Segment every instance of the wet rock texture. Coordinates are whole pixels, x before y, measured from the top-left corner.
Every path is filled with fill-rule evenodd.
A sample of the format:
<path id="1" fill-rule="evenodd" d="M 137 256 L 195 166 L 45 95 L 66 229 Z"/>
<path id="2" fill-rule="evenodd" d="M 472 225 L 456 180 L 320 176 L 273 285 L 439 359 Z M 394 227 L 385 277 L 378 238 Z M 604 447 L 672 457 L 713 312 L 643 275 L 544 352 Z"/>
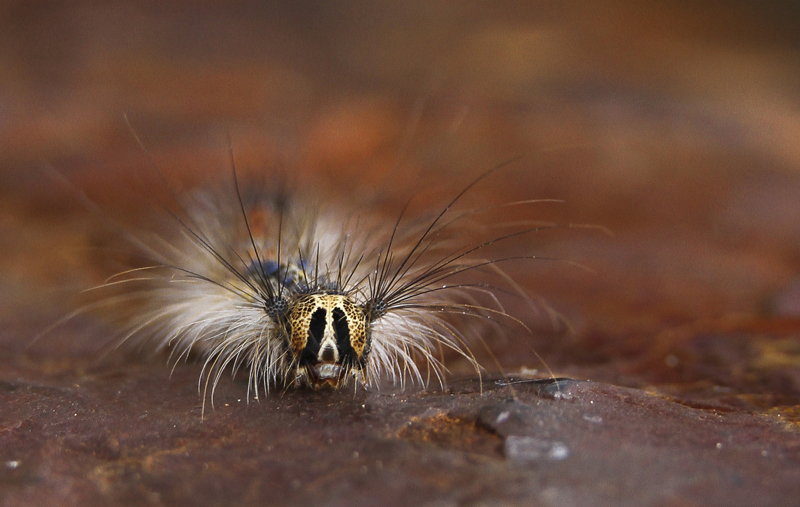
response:
<path id="1" fill-rule="evenodd" d="M 215 505 L 573 505 L 718 506 L 800 504 L 800 119 L 797 11 L 789 2 L 534 2 L 262 2 L 144 3 L 87 1 L 63 3 L 7 2 L 0 7 L 0 506 Z M 505 160 L 517 160 L 481 183 L 469 205 L 479 208 L 532 199 L 561 199 L 564 203 L 540 203 L 523 217 L 566 224 L 594 224 L 608 228 L 564 228 L 498 245 L 502 256 L 536 255 L 556 260 L 502 266 L 537 305 L 500 292 L 505 310 L 534 332 L 492 328 L 474 348 L 486 370 L 482 383 L 457 357 L 447 362 L 453 373 L 446 388 L 328 392 L 290 391 L 248 401 L 245 380 L 222 378 L 213 400 L 198 393 L 199 365 L 180 363 L 171 376 L 166 357 L 114 356 L 98 362 L 97 351 L 110 330 L 86 315 L 54 328 L 29 349 L 33 337 L 71 311 L 70 298 L 116 271 L 98 273 L 97 264 L 120 246 L 108 239 L 106 211 L 125 225 L 148 226 L 149 215 L 128 197 L 153 160 L 179 189 L 228 177 L 231 144 L 243 177 L 283 172 L 296 182 L 339 194 L 369 187 L 367 198 L 385 204 L 391 224 L 407 201 L 439 206 L 481 173 Z M 501 224 L 520 221 L 513 208 L 496 208 Z M 125 113 L 149 153 L 140 151 L 121 114 Z M 566 318 L 551 321 L 539 298 Z"/>

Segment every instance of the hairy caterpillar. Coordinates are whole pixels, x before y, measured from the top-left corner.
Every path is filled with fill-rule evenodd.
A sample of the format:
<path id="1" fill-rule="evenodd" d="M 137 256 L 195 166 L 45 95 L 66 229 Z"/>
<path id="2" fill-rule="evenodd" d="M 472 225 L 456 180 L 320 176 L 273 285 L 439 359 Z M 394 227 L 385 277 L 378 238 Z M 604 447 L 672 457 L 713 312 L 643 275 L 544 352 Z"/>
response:
<path id="1" fill-rule="evenodd" d="M 543 258 L 535 255 L 483 255 L 512 238 L 559 226 L 525 219 L 499 225 L 479 219 L 499 209 L 522 207 L 543 200 L 530 200 L 466 209 L 457 208 L 466 195 L 504 163 L 480 175 L 431 215 L 409 219 L 404 208 L 391 223 L 366 213 L 345 213 L 334 203 L 325 208 L 311 193 L 300 197 L 281 185 L 245 184 L 237 177 L 231 149 L 232 178 L 227 187 L 178 194 L 158 172 L 173 202 L 164 206 L 171 235 L 126 232 L 128 242 L 136 245 L 138 265 L 117 273 L 89 291 L 99 297 L 81 309 L 112 313 L 117 324 L 119 344 L 132 341 L 159 351 L 168 351 L 174 365 L 194 354 L 202 359 L 201 385 L 213 392 L 224 371 L 248 370 L 248 397 L 275 388 L 306 386 L 316 389 L 377 385 L 383 377 L 402 386 L 408 381 L 426 384 L 432 379 L 444 384 L 446 350 L 462 356 L 480 376 L 481 367 L 471 347 L 482 342 L 480 323 L 526 325 L 504 311 L 496 292 L 513 292 L 531 300 L 499 266 L 509 260 Z"/>

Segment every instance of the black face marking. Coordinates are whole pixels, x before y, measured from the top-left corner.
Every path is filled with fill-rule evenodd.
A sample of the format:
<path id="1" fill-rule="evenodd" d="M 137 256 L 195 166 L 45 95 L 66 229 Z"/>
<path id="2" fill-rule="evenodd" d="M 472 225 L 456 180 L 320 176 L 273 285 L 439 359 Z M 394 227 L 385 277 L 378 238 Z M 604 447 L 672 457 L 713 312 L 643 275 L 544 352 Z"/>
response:
<path id="1" fill-rule="evenodd" d="M 310 321 L 306 346 L 303 350 L 299 361 L 301 365 L 312 364 L 316 364 L 318 361 L 317 357 L 325 329 L 327 311 L 322 308 L 318 308 L 313 313 Z"/>
<path id="2" fill-rule="evenodd" d="M 355 353 L 350 342 L 350 332 L 347 317 L 343 311 L 339 308 L 333 308 L 333 319 L 338 351 L 339 351 L 340 363 L 347 363 L 352 362 L 355 358 Z"/>

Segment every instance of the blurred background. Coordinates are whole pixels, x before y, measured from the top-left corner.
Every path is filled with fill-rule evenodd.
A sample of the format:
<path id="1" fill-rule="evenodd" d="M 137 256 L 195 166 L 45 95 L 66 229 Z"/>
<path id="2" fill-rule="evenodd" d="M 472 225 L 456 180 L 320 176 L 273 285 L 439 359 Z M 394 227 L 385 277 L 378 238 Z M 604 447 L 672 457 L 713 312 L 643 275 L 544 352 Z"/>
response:
<path id="1" fill-rule="evenodd" d="M 425 174 L 448 189 L 460 187 L 482 171 L 517 155 L 524 159 L 485 190 L 495 203 L 522 198 L 562 198 L 566 204 L 542 208 L 542 218 L 608 226 L 614 237 L 579 230 L 535 241 L 544 252 L 587 265 L 593 273 L 560 265 L 516 270 L 513 276 L 567 317 L 574 331 L 538 338 L 536 348 L 556 373 L 649 389 L 689 405 L 799 416 L 800 396 L 800 36 L 800 6 L 790 1 L 465 1 L 302 1 L 288 2 L 0 2 L 0 316 L 3 346 L 11 349 L 58 315 L 52 296 L 88 278 L 84 253 L 91 228 L 80 205 L 52 177 L 52 170 L 109 201 L 126 192 L 119 177 L 147 163 L 124 122 L 124 113 L 161 169 L 202 179 L 227 169 L 227 130 L 243 172 L 278 165 L 333 181 L 359 177 L 380 185 L 383 174 Z M 501 362 L 512 363 L 518 351 L 496 350 Z M 521 366 L 542 368 L 528 357 Z"/>

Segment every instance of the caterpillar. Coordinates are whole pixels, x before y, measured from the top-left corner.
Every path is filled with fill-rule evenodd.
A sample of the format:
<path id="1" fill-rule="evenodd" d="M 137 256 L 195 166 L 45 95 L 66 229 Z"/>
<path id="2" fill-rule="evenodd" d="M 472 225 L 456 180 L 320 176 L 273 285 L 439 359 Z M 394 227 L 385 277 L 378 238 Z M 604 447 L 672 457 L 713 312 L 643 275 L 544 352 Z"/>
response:
<path id="1" fill-rule="evenodd" d="M 119 272 L 87 291 L 96 299 L 79 310 L 113 314 L 117 329 L 116 344 L 135 342 L 141 347 L 168 353 L 173 366 L 190 357 L 199 357 L 202 365 L 198 385 L 212 397 L 223 372 L 248 371 L 248 399 L 273 390 L 300 387 L 331 389 L 378 386 L 383 379 L 403 387 L 409 382 L 425 385 L 434 380 L 444 387 L 446 372 L 445 355 L 461 356 L 480 377 L 482 368 L 472 348 L 477 344 L 488 349 L 481 335 L 482 325 L 499 326 L 514 324 L 530 332 L 522 321 L 506 312 L 497 294 L 512 292 L 536 304 L 500 267 L 504 262 L 544 258 L 536 255 L 483 255 L 497 245 L 559 225 L 525 219 L 498 225 L 481 219 L 500 209 L 522 207 L 547 200 L 527 200 L 462 209 L 458 205 L 478 184 L 511 162 L 502 163 L 476 177 L 433 213 L 416 218 L 407 216 L 408 204 L 387 227 L 386 218 L 343 211 L 342 203 L 322 203 L 312 192 L 293 192 L 284 185 L 240 181 L 230 150 L 231 175 L 229 184 L 180 194 L 158 173 L 173 203 L 161 205 L 170 234 L 125 232 L 128 243 L 135 246 L 137 265 Z"/>

